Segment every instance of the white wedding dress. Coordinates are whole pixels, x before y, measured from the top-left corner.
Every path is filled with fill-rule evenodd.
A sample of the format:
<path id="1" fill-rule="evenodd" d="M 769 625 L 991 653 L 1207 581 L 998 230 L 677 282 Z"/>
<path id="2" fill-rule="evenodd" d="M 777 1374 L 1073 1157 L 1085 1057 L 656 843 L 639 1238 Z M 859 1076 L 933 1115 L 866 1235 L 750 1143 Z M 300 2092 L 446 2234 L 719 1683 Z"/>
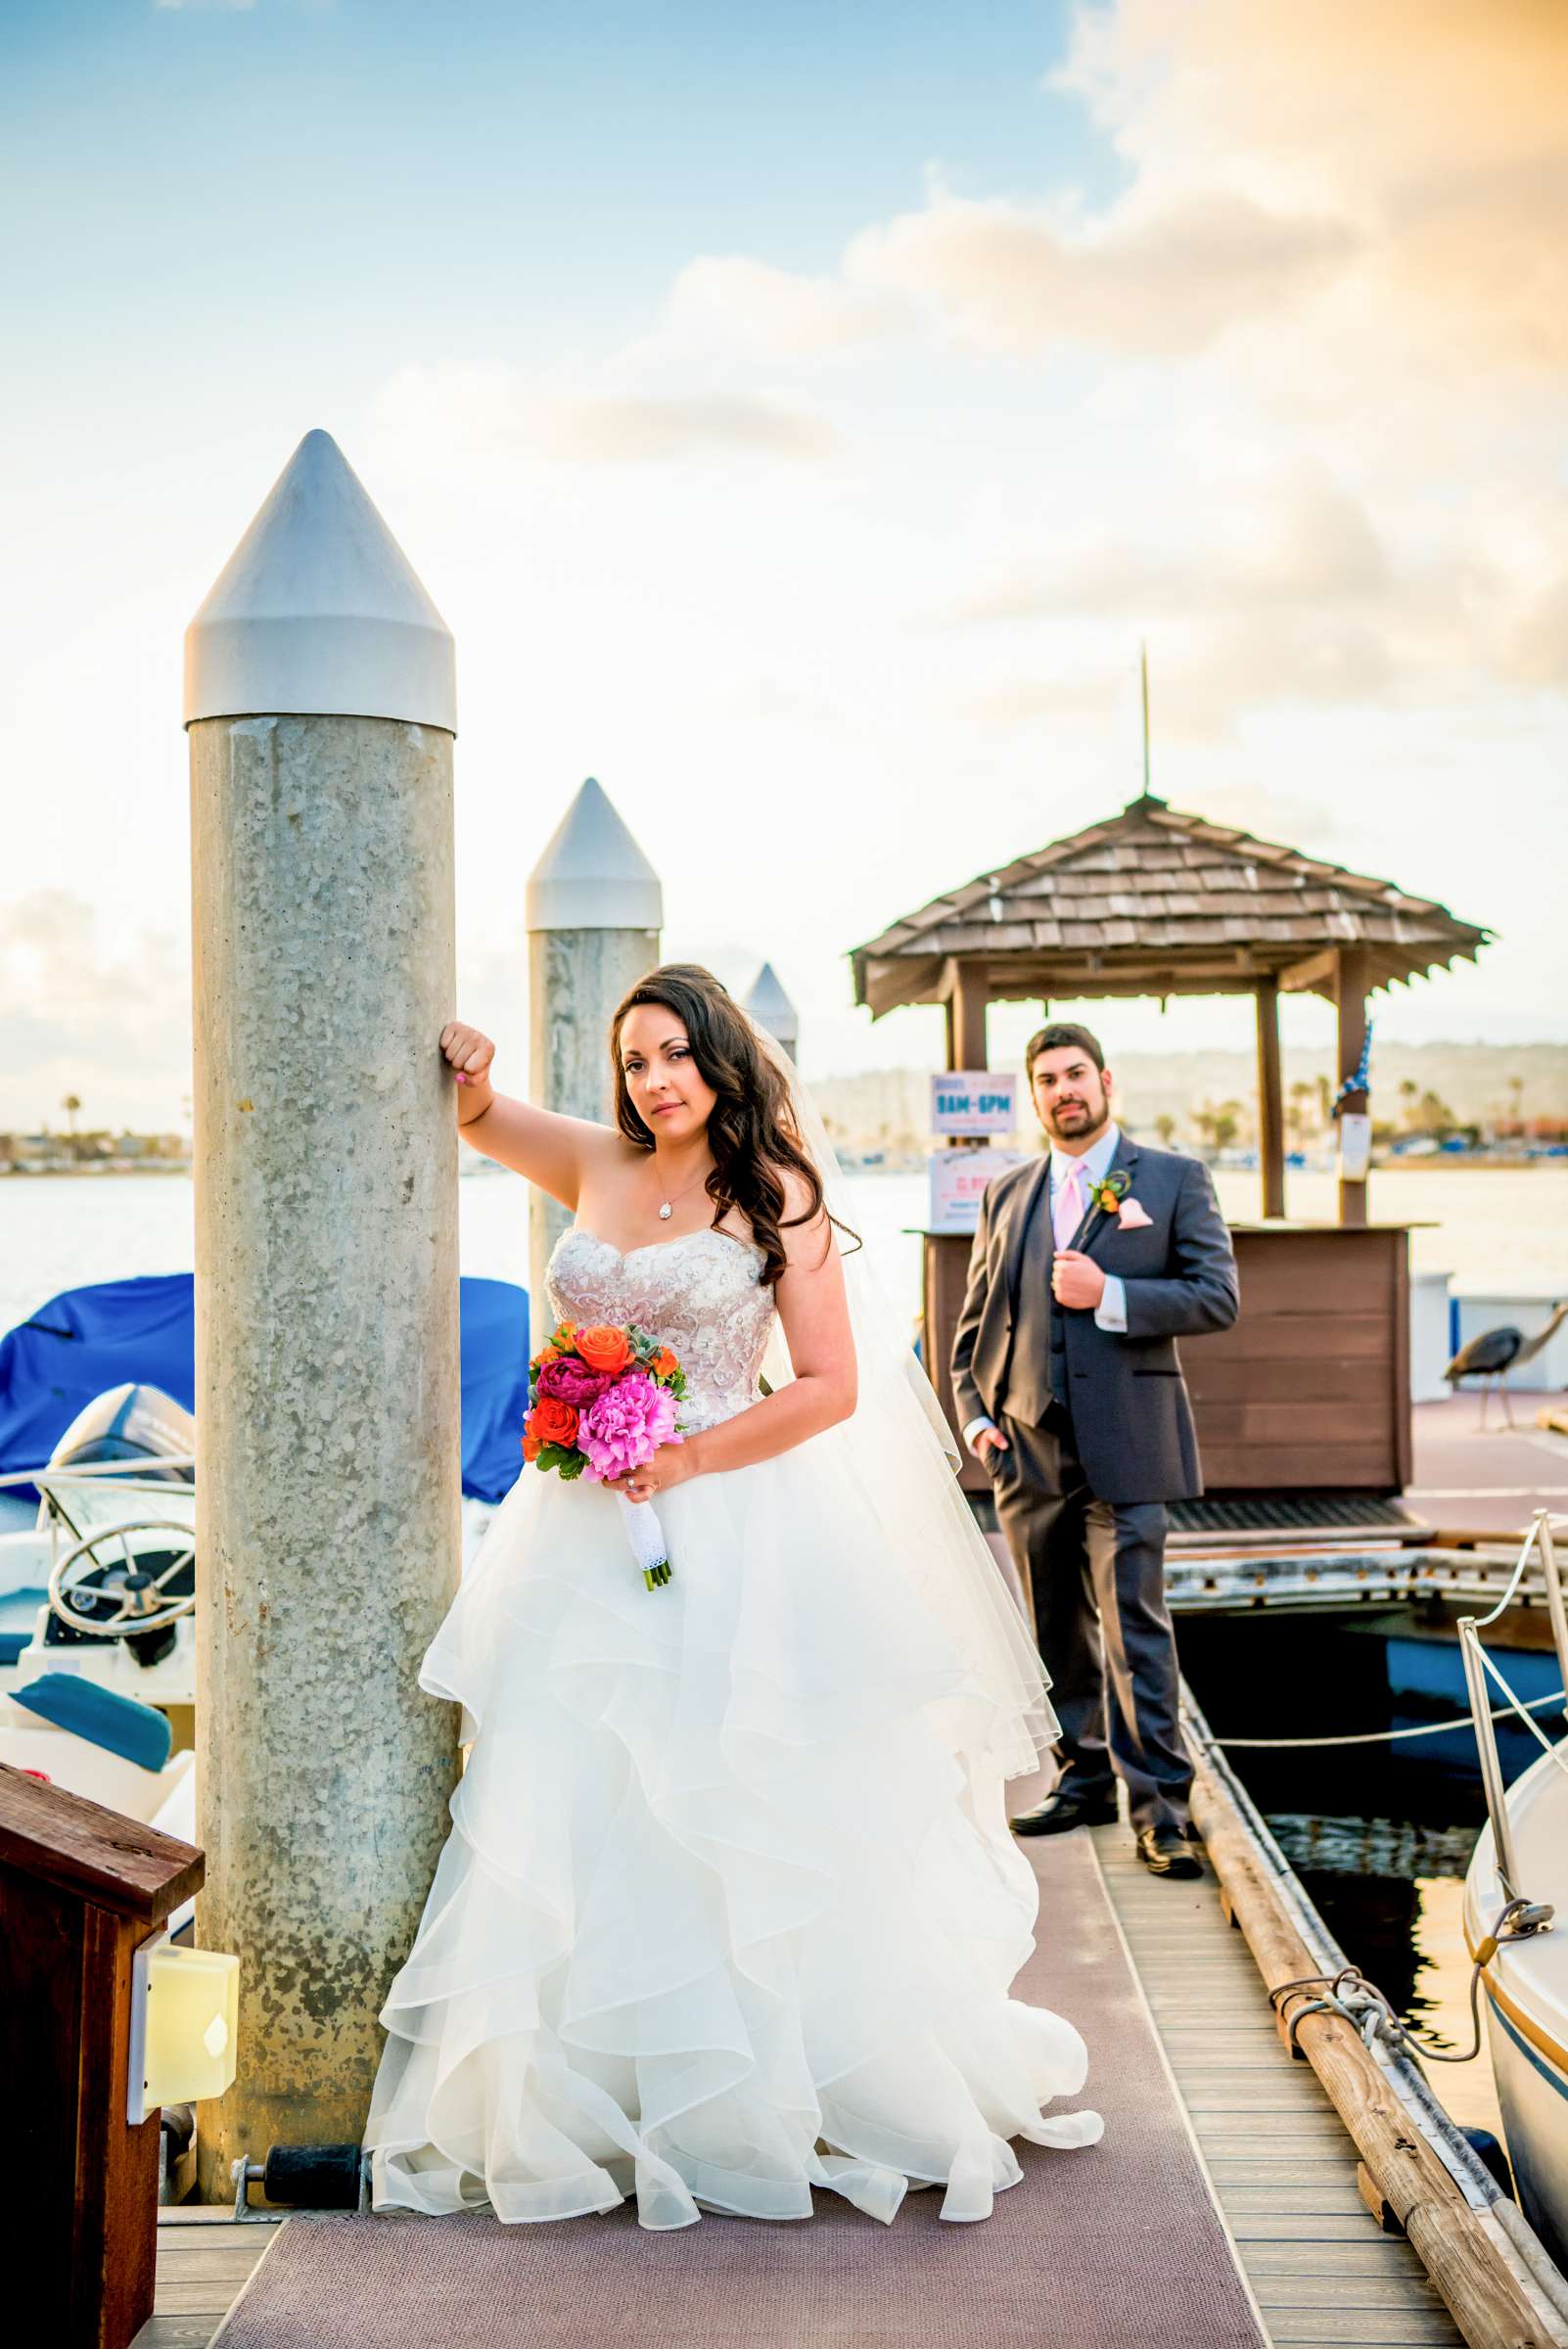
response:
<path id="1" fill-rule="evenodd" d="M 461 1704 L 470 1753 L 418 1935 L 380 2014 L 388 2036 L 366 2131 L 375 2207 L 441 2213 L 490 2206 L 502 2221 L 542 2221 L 610 2210 L 633 2194 L 643 2227 L 679 2228 L 707 2209 L 771 2219 L 807 2218 L 815 2186 L 890 2221 L 909 2185 L 944 2184 L 943 2217 L 978 2221 L 1022 2174 L 1009 2139 L 1067 2148 L 1096 2142 L 1098 2115 L 1040 2108 L 1082 2088 L 1086 2049 L 1071 2022 L 1008 1997 L 1033 1942 L 1038 1885 L 1006 1828 L 1000 1762 L 986 1744 L 993 1705 L 924 1589 L 920 1533 L 894 1525 L 851 1422 L 764 1463 L 693 1479 L 658 1500 L 674 1579 L 651 1593 L 633 1562 L 618 1500 L 600 1488 L 527 1471 L 500 1507 L 419 1673 L 424 1690 Z M 677 1351 L 691 1386 L 683 1423 L 709 1426 L 752 1405 L 775 1315 L 757 1248 L 712 1229 L 622 1253 L 576 1228 L 561 1238 L 549 1267 L 552 1311 L 576 1321 L 638 1322 Z"/>

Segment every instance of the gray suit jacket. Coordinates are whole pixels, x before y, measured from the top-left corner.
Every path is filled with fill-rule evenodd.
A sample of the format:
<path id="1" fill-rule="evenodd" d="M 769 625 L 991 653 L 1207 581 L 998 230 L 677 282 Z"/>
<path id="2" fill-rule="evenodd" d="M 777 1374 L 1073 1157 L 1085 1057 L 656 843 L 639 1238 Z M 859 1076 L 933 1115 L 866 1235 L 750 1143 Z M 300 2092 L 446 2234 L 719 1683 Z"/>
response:
<path id="1" fill-rule="evenodd" d="M 1055 1406 L 1051 1373 L 1052 1346 L 1070 1404 L 1074 1441 L 1090 1487 L 1101 1499 L 1128 1503 L 1194 1497 L 1202 1491 L 1195 1433 L 1175 1339 L 1228 1328 L 1237 1318 L 1239 1296 L 1233 1251 L 1208 1171 L 1198 1160 L 1130 1139 L 1124 1132 L 1111 1166 L 1128 1172 L 1130 1194 L 1151 1219 L 1148 1227 L 1125 1231 L 1117 1219 L 1090 1209 L 1074 1244 L 1126 1284 L 1127 1333 L 1101 1331 L 1090 1310 L 1060 1310 L 1051 1295 L 1052 1231 L 1047 1200 L 1049 1156 L 1008 1171 L 990 1187 L 983 1199 L 963 1309 L 955 1332 L 950 1367 L 960 1426 L 983 1414 L 1045 1426 Z"/>

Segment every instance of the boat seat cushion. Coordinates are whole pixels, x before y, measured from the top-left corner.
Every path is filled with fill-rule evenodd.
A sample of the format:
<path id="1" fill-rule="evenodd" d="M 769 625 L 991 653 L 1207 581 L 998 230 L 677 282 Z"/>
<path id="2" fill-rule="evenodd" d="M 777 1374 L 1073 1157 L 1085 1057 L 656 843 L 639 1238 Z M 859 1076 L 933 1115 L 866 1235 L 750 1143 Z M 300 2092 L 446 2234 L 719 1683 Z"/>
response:
<path id="1" fill-rule="evenodd" d="M 169 1758 L 173 1735 L 167 1718 L 154 1707 L 71 1674 L 43 1675 L 23 1688 L 12 1690 L 13 1701 L 56 1726 L 148 1770 L 161 1771 Z"/>

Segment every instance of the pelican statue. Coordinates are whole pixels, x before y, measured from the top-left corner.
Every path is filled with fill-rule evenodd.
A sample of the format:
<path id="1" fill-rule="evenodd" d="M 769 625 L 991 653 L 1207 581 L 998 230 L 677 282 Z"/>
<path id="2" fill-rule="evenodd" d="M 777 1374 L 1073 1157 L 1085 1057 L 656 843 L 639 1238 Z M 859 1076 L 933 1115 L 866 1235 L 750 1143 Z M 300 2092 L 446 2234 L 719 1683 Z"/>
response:
<path id="1" fill-rule="evenodd" d="M 1463 1379 L 1479 1377 L 1490 1382 L 1482 1391 L 1481 1431 L 1486 1427 L 1488 1396 L 1495 1387 L 1501 1399 L 1506 1427 L 1514 1427 L 1506 1374 L 1539 1356 L 1568 1316 L 1568 1302 L 1555 1304 L 1546 1322 L 1528 1338 L 1515 1326 L 1503 1325 L 1478 1335 L 1458 1351 L 1445 1370 L 1444 1377 L 1456 1390 Z"/>

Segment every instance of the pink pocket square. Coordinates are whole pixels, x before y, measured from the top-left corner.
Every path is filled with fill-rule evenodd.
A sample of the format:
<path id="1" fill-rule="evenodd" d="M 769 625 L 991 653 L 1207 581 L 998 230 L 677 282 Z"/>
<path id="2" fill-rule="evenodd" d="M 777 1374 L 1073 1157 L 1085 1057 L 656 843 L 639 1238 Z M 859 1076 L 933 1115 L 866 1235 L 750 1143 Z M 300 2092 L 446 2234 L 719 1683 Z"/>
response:
<path id="1" fill-rule="evenodd" d="M 1152 1220 L 1136 1199 L 1130 1195 L 1121 1202 L 1119 1213 L 1119 1225 L 1126 1230 L 1151 1227 Z"/>

